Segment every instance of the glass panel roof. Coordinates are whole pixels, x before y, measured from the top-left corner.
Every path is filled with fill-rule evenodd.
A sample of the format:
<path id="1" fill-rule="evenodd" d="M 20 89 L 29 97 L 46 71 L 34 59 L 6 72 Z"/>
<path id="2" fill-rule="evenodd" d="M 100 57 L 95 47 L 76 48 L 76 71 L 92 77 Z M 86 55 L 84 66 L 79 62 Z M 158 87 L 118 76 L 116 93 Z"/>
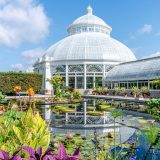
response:
<path id="1" fill-rule="evenodd" d="M 116 66 L 107 73 L 106 77 L 106 81 L 121 81 L 138 80 L 143 80 L 154 79 L 160 77 L 160 56 L 156 57 L 145 59 L 134 61 L 130 62 L 122 63 Z"/>

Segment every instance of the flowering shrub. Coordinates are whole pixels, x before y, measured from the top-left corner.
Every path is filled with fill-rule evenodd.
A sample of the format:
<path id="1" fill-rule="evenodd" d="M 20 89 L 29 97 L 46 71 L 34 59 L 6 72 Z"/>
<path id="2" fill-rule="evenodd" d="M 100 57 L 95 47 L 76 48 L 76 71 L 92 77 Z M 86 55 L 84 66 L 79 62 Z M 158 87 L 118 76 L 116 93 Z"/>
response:
<path id="1" fill-rule="evenodd" d="M 19 93 L 21 90 L 21 86 L 15 86 L 14 88 L 14 92 Z"/>
<path id="2" fill-rule="evenodd" d="M 35 94 L 34 90 L 32 89 L 34 88 L 30 88 L 25 92 L 30 96 L 34 96 Z"/>

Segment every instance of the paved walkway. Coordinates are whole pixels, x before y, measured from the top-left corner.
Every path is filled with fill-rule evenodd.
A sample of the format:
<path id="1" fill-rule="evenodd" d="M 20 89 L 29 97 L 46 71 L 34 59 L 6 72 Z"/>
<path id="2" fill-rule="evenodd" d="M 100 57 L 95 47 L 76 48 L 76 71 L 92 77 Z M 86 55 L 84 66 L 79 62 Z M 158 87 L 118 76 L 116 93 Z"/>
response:
<path id="1" fill-rule="evenodd" d="M 52 97 L 48 95 L 36 94 L 35 94 L 34 98 L 49 98 Z M 19 98 L 18 94 L 17 96 L 7 96 L 6 99 L 14 99 Z M 24 95 L 23 97 L 23 95 L 19 97 L 24 98 L 29 98 L 29 96 Z"/>
<path id="2" fill-rule="evenodd" d="M 128 97 L 116 96 L 112 96 L 98 95 L 85 95 L 81 97 L 84 97 L 82 98 L 91 99 L 104 99 L 109 100 L 124 101 L 132 102 L 141 103 L 147 103 L 148 99 L 149 98 L 140 98 Z"/>

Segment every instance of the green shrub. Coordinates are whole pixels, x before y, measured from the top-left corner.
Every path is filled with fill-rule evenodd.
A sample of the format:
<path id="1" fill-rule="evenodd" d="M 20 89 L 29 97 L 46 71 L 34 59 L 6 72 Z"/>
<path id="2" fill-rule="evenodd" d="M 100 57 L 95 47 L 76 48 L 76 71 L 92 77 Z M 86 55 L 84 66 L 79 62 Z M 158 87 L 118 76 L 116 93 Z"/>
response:
<path id="1" fill-rule="evenodd" d="M 13 88 L 16 86 L 21 86 L 22 90 L 22 92 L 27 92 L 25 91 L 29 88 L 33 88 L 35 92 L 35 93 L 39 93 L 41 89 L 42 83 L 42 75 L 40 75 L 36 73 L 24 73 L 8 72 L 1 72 L 0 75 L 0 90 L 5 94 L 10 95 L 14 94 Z"/>

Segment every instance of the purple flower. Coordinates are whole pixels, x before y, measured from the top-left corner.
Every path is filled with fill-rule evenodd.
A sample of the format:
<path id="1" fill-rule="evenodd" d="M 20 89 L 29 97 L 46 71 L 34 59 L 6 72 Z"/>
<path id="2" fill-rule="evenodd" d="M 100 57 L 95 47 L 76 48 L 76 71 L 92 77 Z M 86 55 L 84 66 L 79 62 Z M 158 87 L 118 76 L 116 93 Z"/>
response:
<path id="1" fill-rule="evenodd" d="M 136 160 L 136 157 L 135 156 L 131 156 L 130 155 L 129 160 Z"/>
<path id="2" fill-rule="evenodd" d="M 97 141 L 93 139 L 91 140 L 93 143 L 97 143 Z"/>

